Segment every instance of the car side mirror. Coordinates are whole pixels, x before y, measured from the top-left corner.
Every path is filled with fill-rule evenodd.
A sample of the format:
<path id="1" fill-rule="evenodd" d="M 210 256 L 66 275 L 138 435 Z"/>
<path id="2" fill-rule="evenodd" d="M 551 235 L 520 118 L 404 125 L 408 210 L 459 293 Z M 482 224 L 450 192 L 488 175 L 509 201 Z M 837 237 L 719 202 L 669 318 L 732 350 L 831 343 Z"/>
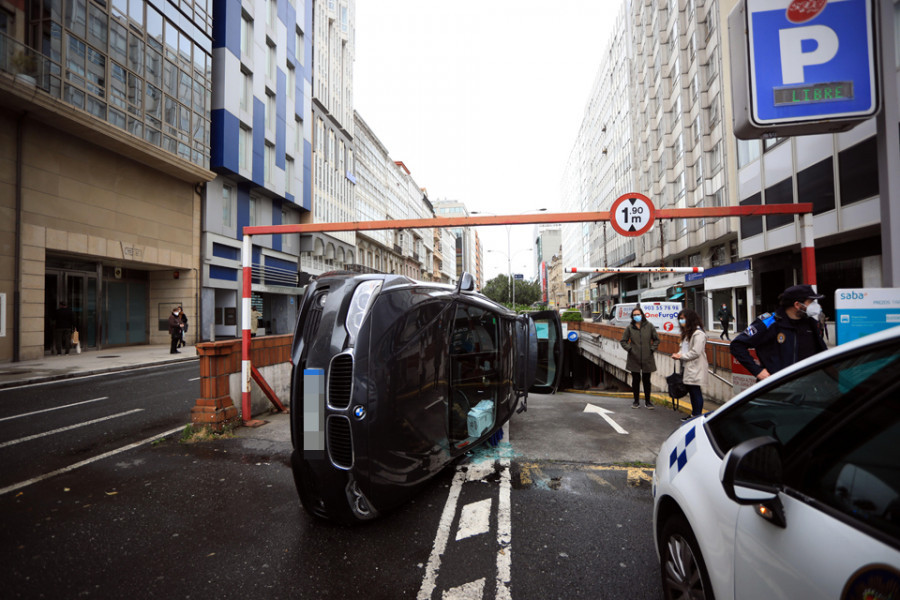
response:
<path id="1" fill-rule="evenodd" d="M 475 290 L 475 280 L 473 276 L 468 272 L 464 272 L 462 276 L 460 277 L 457 288 L 457 293 L 464 292 L 471 292 Z"/>
<path id="2" fill-rule="evenodd" d="M 783 467 L 780 442 L 770 436 L 752 438 L 739 444 L 726 453 L 720 478 L 724 490 L 729 499 L 741 505 L 755 505 L 757 514 L 776 525 L 782 527 L 786 524 L 782 505 L 778 493 L 782 489 L 783 477 Z"/>

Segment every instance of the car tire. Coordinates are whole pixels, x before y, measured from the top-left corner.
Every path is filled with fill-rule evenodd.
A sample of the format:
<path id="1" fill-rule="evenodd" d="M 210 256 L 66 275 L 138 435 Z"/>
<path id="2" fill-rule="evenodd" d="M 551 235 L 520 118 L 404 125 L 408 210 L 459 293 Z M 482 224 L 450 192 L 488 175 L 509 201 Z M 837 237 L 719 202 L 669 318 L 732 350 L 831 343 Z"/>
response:
<path id="1" fill-rule="evenodd" d="M 673 514 L 664 524 L 660 540 L 661 558 L 660 564 L 662 589 L 665 600 L 714 600 L 714 595 L 704 560 L 695 536 L 685 517 L 680 514 Z"/>

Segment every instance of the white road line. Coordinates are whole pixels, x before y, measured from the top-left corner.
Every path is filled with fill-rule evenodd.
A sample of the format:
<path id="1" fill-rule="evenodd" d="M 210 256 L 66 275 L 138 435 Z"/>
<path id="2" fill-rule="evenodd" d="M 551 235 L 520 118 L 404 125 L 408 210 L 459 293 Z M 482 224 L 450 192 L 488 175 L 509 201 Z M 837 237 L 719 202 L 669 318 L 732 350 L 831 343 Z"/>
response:
<path id="1" fill-rule="evenodd" d="M 192 378 L 188 380 L 190 382 L 197 381 L 201 379 L 201 377 L 195 377 L 197 378 Z"/>
<path id="2" fill-rule="evenodd" d="M 69 472 L 92 463 L 115 455 L 154 441 L 180 431 L 185 428 L 183 424 L 181 426 L 120 448 L 51 472 L 36 477 L 25 481 L 8 486 L 4 488 L 0 489 L 0 496 L 8 493 L 55 476 Z"/>
<path id="3" fill-rule="evenodd" d="M 146 409 L 139 408 L 132 410 L 69 426 L 9 441 L 0 443 L 0 448 L 11 446 L 20 443 L 59 433 L 98 423 L 138 412 L 141 412 Z"/>
<path id="4" fill-rule="evenodd" d="M 466 475 L 464 471 L 458 470 L 455 474 L 440 521 L 434 544 L 426 569 L 422 585 L 417 596 L 417 600 L 431 600 L 436 583 L 437 574 L 441 563 L 441 557 L 446 547 L 452 522 L 455 516 L 456 508 L 462 485 Z"/>
<path id="5" fill-rule="evenodd" d="M 444 591 L 442 595 L 442 600 L 482 600 L 486 578 L 480 578 L 478 580 Z"/>
<path id="6" fill-rule="evenodd" d="M 25 417 L 56 410 L 73 407 L 84 404 L 108 399 L 108 397 L 102 397 L 94 399 L 88 400 L 66 405 L 45 409 L 8 417 L 0 418 L 0 422 L 17 418 Z"/>
<path id="7" fill-rule="evenodd" d="M 492 498 L 488 498 L 465 505 L 462 509 L 455 539 L 457 541 L 488 532 L 490 527 L 490 519 L 492 504 Z"/>
<path id="8" fill-rule="evenodd" d="M 497 590 L 495 598 L 499 600 L 511 600 L 511 495 L 510 462 L 508 458 L 504 458 L 499 461 L 501 468 L 501 473 L 498 515 L 498 541 L 499 547 L 497 555 Z"/>

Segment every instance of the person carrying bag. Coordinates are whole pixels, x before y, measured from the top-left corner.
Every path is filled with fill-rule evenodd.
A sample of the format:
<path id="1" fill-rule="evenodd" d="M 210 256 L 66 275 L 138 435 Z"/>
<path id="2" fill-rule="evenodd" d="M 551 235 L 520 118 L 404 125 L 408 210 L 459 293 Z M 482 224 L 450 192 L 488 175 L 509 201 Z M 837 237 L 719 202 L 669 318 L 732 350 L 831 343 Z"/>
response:
<path id="1" fill-rule="evenodd" d="M 673 410 L 677 411 L 679 407 L 679 399 L 689 394 L 688 389 L 683 380 L 683 375 L 684 369 L 682 364 L 679 372 L 678 367 L 681 361 L 674 361 L 672 374 L 666 377 L 667 386 L 669 395 L 672 399 L 672 406 Z"/>
<path id="2" fill-rule="evenodd" d="M 701 386 L 706 385 L 708 381 L 708 364 L 706 353 L 707 336 L 704 330 L 698 314 L 690 309 L 684 309 L 678 315 L 678 321 L 681 328 L 681 351 L 672 355 L 672 358 L 683 361 L 683 381 L 686 386 L 691 399 L 692 413 L 681 420 L 686 421 L 702 415 L 703 399 Z"/>

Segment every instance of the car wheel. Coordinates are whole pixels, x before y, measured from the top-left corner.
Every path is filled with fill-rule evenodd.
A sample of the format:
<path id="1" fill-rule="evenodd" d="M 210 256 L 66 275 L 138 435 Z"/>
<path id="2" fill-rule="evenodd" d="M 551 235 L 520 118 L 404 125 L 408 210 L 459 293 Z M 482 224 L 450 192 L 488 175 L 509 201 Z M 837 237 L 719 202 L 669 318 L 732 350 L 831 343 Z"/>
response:
<path id="1" fill-rule="evenodd" d="M 668 519 L 663 527 L 660 547 L 662 551 L 661 562 L 661 580 L 665 600 L 715 600 L 703 557 L 695 537 L 686 519 L 681 514 L 675 514 Z"/>

